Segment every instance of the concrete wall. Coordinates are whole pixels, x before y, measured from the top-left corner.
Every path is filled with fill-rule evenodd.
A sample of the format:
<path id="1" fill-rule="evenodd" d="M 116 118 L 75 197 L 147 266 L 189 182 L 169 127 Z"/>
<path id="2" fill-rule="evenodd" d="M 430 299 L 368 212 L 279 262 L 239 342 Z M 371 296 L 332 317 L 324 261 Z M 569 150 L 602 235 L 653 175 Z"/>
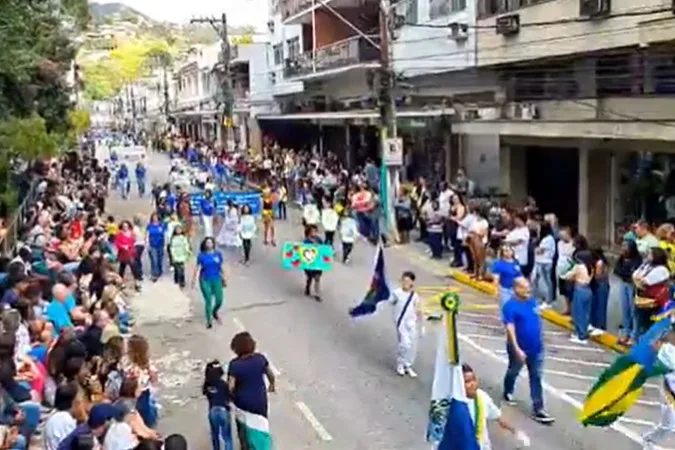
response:
<path id="1" fill-rule="evenodd" d="M 515 146 L 501 146 L 499 153 L 500 171 L 500 185 L 502 192 L 509 194 L 512 199 L 521 200 L 527 197 L 526 157 L 526 151 L 523 147 Z"/>
<path id="2" fill-rule="evenodd" d="M 579 0 L 553 0 L 522 8 L 512 12 L 520 15 L 521 30 L 516 36 L 505 36 L 497 34 L 494 29 L 497 16 L 477 20 L 478 27 L 489 27 L 478 30 L 478 66 L 484 66 L 570 54 L 631 46 L 675 39 L 675 22 L 670 11 L 652 15 L 627 15 L 590 21 L 572 21 L 579 18 Z M 668 8 L 669 4 L 660 0 L 643 0 L 639 2 L 632 0 L 612 0 L 612 14 L 633 13 Z M 522 26 L 523 24 L 566 19 L 573 20 L 567 23 L 547 26 Z"/>
<path id="3" fill-rule="evenodd" d="M 468 175 L 476 184 L 481 190 L 496 189 L 501 190 L 501 182 L 500 175 L 501 171 L 500 150 L 500 140 L 498 135 L 493 134 L 491 135 L 460 135 L 459 142 L 462 164 L 466 170 Z M 454 178 L 456 171 L 450 174 Z"/>
<path id="4" fill-rule="evenodd" d="M 448 28 L 436 28 L 405 26 L 397 31 L 397 38 L 392 46 L 393 54 L 393 67 L 398 72 L 403 72 L 403 76 L 415 76 L 423 74 L 459 70 L 476 65 L 476 29 L 471 27 L 475 25 L 476 9 L 476 1 L 467 1 L 466 9 L 446 16 L 430 20 L 429 11 L 429 0 L 418 0 L 418 12 L 417 23 L 433 25 L 446 25 L 450 23 L 460 23 L 469 25 L 468 36 L 466 40 L 455 40 L 450 38 L 451 32 Z M 404 6 L 400 9 L 405 9 L 405 1 Z"/>
<path id="5" fill-rule="evenodd" d="M 274 22 L 274 32 L 269 33 L 269 42 L 267 50 L 267 73 L 274 73 L 276 77 L 276 81 L 271 87 L 272 91 L 272 95 L 284 95 L 302 92 L 303 86 L 303 82 L 291 82 L 283 79 L 283 59 L 281 64 L 275 66 L 274 62 L 273 45 L 282 44 L 284 49 L 284 61 L 288 56 L 288 49 L 286 43 L 287 40 L 298 36 L 300 40 L 300 48 L 303 48 L 302 25 L 283 25 L 281 17 L 281 14 L 275 14 L 271 20 Z"/>

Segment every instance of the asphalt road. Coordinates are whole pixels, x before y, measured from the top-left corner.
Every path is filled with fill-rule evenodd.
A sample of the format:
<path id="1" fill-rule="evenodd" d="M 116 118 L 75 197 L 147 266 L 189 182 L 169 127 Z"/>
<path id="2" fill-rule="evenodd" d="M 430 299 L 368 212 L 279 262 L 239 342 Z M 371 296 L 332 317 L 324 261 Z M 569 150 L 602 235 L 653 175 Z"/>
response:
<path id="1" fill-rule="evenodd" d="M 206 404 L 200 393 L 203 364 L 209 359 L 230 360 L 229 341 L 236 331 L 250 330 L 278 376 L 278 393 L 270 395 L 272 432 L 279 450 L 322 449 L 359 450 L 427 450 L 431 447 L 424 441 L 434 362 L 436 329 L 430 325 L 420 342 L 417 366 L 418 379 L 402 378 L 395 374 L 395 333 L 392 313 L 386 306 L 372 316 L 352 321 L 346 311 L 364 295 L 371 273 L 374 249 L 364 242 L 356 246 L 350 266 L 338 265 L 322 278 L 323 302 L 303 297 L 304 274 L 284 271 L 280 264 L 280 248 L 267 247 L 255 241 L 249 268 L 238 264 L 238 256 L 230 256 L 231 279 L 226 292 L 226 311 L 222 325 L 205 330 L 201 300 L 196 290 L 180 291 L 167 276 L 156 283 L 146 283 L 143 293 L 131 300 L 138 315 L 137 331 L 149 337 L 153 356 L 161 372 L 160 401 L 163 407 L 160 429 L 164 434 L 184 433 L 195 450 L 209 448 Z M 520 379 L 516 393 L 520 406 L 503 408 L 503 415 L 532 438 L 532 448 L 556 450 L 587 449 L 639 449 L 638 438 L 657 417 L 658 391 L 648 386 L 646 397 L 629 417 L 634 423 L 624 422 L 614 429 L 584 429 L 576 420 L 578 404 L 599 372 L 616 357 L 593 344 L 582 348 L 569 343 L 561 329 L 547 328 L 546 407 L 558 420 L 551 426 L 543 426 L 531 421 L 526 378 Z M 461 357 L 477 371 L 482 387 L 498 401 L 505 369 L 504 344 L 495 309 L 474 309 L 469 305 L 494 305 L 494 299 L 459 288 L 466 309 L 461 312 Z M 443 286 L 450 282 L 438 275 L 444 267 L 431 262 L 413 246 L 387 249 L 387 272 L 393 281 L 405 270 L 415 270 L 419 286 Z M 133 198 L 127 201 L 111 200 L 111 211 L 120 217 L 143 211 L 149 213 L 149 200 Z M 278 243 L 300 239 L 302 229 L 296 213 L 286 222 L 277 222 Z M 490 427 L 492 446 L 495 450 L 516 448 L 516 442 L 501 430 Z M 151 178 L 163 180 L 168 172 L 168 162 L 163 155 L 150 155 Z"/>

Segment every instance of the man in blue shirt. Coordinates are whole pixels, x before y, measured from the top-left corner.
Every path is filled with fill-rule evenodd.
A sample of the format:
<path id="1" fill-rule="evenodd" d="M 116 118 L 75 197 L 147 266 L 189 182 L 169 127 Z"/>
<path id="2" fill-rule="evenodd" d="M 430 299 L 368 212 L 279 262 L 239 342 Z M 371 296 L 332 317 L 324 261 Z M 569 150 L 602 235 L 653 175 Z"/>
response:
<path id="1" fill-rule="evenodd" d="M 128 198 L 130 183 L 129 185 L 129 171 L 127 165 L 123 162 L 119 169 L 117 176 L 118 178 L 119 188 L 121 191 L 121 195 L 124 200 Z"/>
<path id="2" fill-rule="evenodd" d="M 527 366 L 530 384 L 530 393 L 533 404 L 533 419 L 543 424 L 550 424 L 555 420 L 544 409 L 542 381 L 542 374 L 544 355 L 543 328 L 541 319 L 539 315 L 537 301 L 532 295 L 530 283 L 525 277 L 519 277 L 513 282 L 514 296 L 504 304 L 502 312 L 503 320 L 507 334 L 508 367 L 505 375 L 503 399 L 508 404 L 514 404 L 513 394 L 517 377 L 524 364 Z"/>
<path id="3" fill-rule="evenodd" d="M 146 189 L 146 169 L 140 160 L 137 164 L 135 171 L 136 178 L 138 189 L 139 197 L 143 197 L 145 193 Z"/>
<path id="4" fill-rule="evenodd" d="M 48 320 L 53 323 L 56 333 L 60 333 L 62 329 L 66 328 L 73 327 L 73 323 L 71 319 L 68 307 L 73 305 L 68 305 L 68 298 L 70 293 L 67 287 L 62 284 L 55 284 L 52 290 L 52 295 L 53 297 L 46 309 L 46 315 Z"/>

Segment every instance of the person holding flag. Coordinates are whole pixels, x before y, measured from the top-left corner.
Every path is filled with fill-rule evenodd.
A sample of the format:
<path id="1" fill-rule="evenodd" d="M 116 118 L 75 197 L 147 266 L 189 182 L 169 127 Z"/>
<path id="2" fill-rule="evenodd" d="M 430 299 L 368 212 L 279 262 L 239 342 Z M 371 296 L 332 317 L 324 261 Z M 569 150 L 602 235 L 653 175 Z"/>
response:
<path id="1" fill-rule="evenodd" d="M 418 339 L 422 322 L 422 315 L 420 309 L 420 297 L 414 290 L 415 275 L 412 271 L 407 271 L 402 274 L 400 287 L 394 290 L 391 295 L 390 301 L 393 307 L 395 324 L 397 335 L 397 362 L 396 371 L 399 376 L 405 376 L 406 374 L 412 378 L 416 378 L 418 374 L 413 370 L 413 366 L 416 356 Z"/>

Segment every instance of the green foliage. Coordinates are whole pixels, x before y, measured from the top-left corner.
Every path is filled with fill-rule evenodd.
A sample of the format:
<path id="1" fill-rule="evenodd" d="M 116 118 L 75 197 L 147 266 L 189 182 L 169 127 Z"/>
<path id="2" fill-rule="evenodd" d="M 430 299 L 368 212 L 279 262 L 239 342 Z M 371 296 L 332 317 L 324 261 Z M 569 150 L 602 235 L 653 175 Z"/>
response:
<path id="1" fill-rule="evenodd" d="M 34 160 L 38 158 L 49 157 L 56 155 L 58 151 L 57 140 L 54 134 L 48 132 L 45 119 L 36 114 L 26 118 L 12 118 L 4 122 L 0 123 L 0 146 L 6 153 L 5 157 L 21 158 L 27 160 Z"/>

